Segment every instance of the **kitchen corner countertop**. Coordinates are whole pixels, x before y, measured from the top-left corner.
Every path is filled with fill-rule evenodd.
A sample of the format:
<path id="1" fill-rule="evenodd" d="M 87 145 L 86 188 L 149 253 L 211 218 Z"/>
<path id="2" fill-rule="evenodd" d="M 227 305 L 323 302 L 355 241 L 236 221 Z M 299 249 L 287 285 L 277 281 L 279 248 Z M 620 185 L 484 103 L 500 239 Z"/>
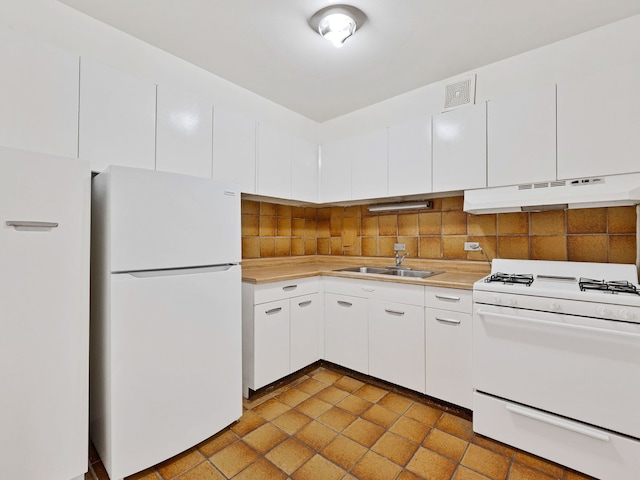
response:
<path id="1" fill-rule="evenodd" d="M 490 273 L 490 266 L 485 262 L 458 260 L 443 260 L 407 259 L 402 265 L 417 270 L 431 270 L 444 272 L 424 279 L 391 277 L 387 275 L 335 271 L 342 268 L 360 266 L 386 267 L 394 265 L 394 258 L 365 257 L 318 256 L 303 256 L 299 257 L 281 257 L 264 259 L 246 260 L 242 261 L 242 281 L 248 283 L 259 284 L 282 281 L 315 276 L 333 276 L 338 277 L 423 285 L 471 290 L 474 282 Z"/>

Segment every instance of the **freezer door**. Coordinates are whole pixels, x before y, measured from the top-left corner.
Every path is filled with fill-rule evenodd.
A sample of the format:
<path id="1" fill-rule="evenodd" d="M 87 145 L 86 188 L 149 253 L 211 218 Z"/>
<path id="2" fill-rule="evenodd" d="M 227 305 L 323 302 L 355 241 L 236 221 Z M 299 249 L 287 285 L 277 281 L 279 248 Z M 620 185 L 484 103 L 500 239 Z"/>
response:
<path id="1" fill-rule="evenodd" d="M 82 475 L 87 469 L 89 301 L 89 227 L 90 172 L 88 162 L 0 148 L 0 453 L 0 478 L 27 480 L 66 480 Z"/>
<path id="2" fill-rule="evenodd" d="M 241 260 L 240 217 L 240 194 L 237 185 L 220 183 L 214 180 L 170 173 L 123 167 L 111 167 L 106 173 L 109 177 L 109 195 L 111 266 L 113 272 L 237 263 Z"/>
<path id="3" fill-rule="evenodd" d="M 241 278 L 239 265 L 225 268 L 199 269 L 153 274 L 112 274 L 111 279 L 112 299 L 109 361 L 110 373 L 109 392 L 102 392 L 111 400 L 111 444 L 110 465 L 106 465 L 111 478 L 121 478 L 153 465 L 185 450 L 214 434 L 239 418 L 242 414 L 241 367 Z"/>

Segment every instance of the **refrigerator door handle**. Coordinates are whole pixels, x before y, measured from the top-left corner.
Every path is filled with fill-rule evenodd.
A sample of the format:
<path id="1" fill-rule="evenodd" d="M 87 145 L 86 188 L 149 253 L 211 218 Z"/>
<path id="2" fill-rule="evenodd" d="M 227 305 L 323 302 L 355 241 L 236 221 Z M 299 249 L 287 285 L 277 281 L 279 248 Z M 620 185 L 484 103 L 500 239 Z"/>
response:
<path id="1" fill-rule="evenodd" d="M 49 231 L 53 228 L 57 228 L 59 224 L 56 222 L 30 221 L 6 221 L 6 226 L 14 227 L 16 231 Z"/>
<path id="2" fill-rule="evenodd" d="M 170 276 L 195 274 L 223 272 L 227 271 L 232 267 L 236 265 L 232 264 L 224 264 L 226 265 L 221 265 L 197 267 L 191 267 L 171 269 L 164 269 L 126 272 L 112 272 L 114 273 L 127 274 L 136 278 L 149 278 Z"/>

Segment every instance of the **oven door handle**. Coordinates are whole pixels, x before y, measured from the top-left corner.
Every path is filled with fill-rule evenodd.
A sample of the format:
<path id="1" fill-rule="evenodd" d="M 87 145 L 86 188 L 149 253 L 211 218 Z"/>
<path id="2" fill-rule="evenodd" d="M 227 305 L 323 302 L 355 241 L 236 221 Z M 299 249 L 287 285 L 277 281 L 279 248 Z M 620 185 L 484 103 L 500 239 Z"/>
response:
<path id="1" fill-rule="evenodd" d="M 554 417 L 532 410 L 518 406 L 509 404 L 505 406 L 509 412 L 558 427 L 602 441 L 606 442 L 610 441 L 610 437 L 602 432 L 562 419 Z"/>
<path id="2" fill-rule="evenodd" d="M 625 338 L 636 339 L 634 340 L 640 339 L 640 335 L 632 333 L 586 326 L 572 324 L 568 324 L 528 318 L 524 318 L 512 315 L 489 312 L 478 309 L 477 314 L 484 317 L 489 316 L 500 319 L 517 321 L 523 323 L 528 323 L 546 326 L 577 330 L 585 332 L 601 334 L 608 334 Z"/>

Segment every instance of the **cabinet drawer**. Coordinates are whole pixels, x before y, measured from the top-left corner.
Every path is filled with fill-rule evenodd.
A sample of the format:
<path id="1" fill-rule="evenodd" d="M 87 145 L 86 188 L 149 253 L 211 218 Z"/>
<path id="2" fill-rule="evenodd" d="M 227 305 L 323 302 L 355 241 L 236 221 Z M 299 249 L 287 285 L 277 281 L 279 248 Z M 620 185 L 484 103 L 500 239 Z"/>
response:
<path id="1" fill-rule="evenodd" d="M 465 313 L 472 313 L 472 291 L 448 288 L 432 287 L 425 287 L 425 303 L 428 308 L 435 308 L 445 310 L 455 311 Z"/>
<path id="2" fill-rule="evenodd" d="M 424 306 L 423 286 L 403 283 L 386 282 L 339 278 L 330 278 L 325 280 L 324 291 L 328 293 L 333 293 L 353 296 L 383 301 L 387 301 L 411 305 Z"/>
<path id="3" fill-rule="evenodd" d="M 475 392 L 473 399 L 474 414 L 473 425 L 474 431 L 500 441 L 604 480 L 629 480 L 636 479 L 640 468 L 640 441 L 625 437 L 584 424 Z"/>
<path id="4" fill-rule="evenodd" d="M 319 292 L 319 281 L 317 277 L 314 278 L 306 278 L 256 285 L 254 289 L 254 304 L 257 305 L 263 303 L 315 293 Z"/>

